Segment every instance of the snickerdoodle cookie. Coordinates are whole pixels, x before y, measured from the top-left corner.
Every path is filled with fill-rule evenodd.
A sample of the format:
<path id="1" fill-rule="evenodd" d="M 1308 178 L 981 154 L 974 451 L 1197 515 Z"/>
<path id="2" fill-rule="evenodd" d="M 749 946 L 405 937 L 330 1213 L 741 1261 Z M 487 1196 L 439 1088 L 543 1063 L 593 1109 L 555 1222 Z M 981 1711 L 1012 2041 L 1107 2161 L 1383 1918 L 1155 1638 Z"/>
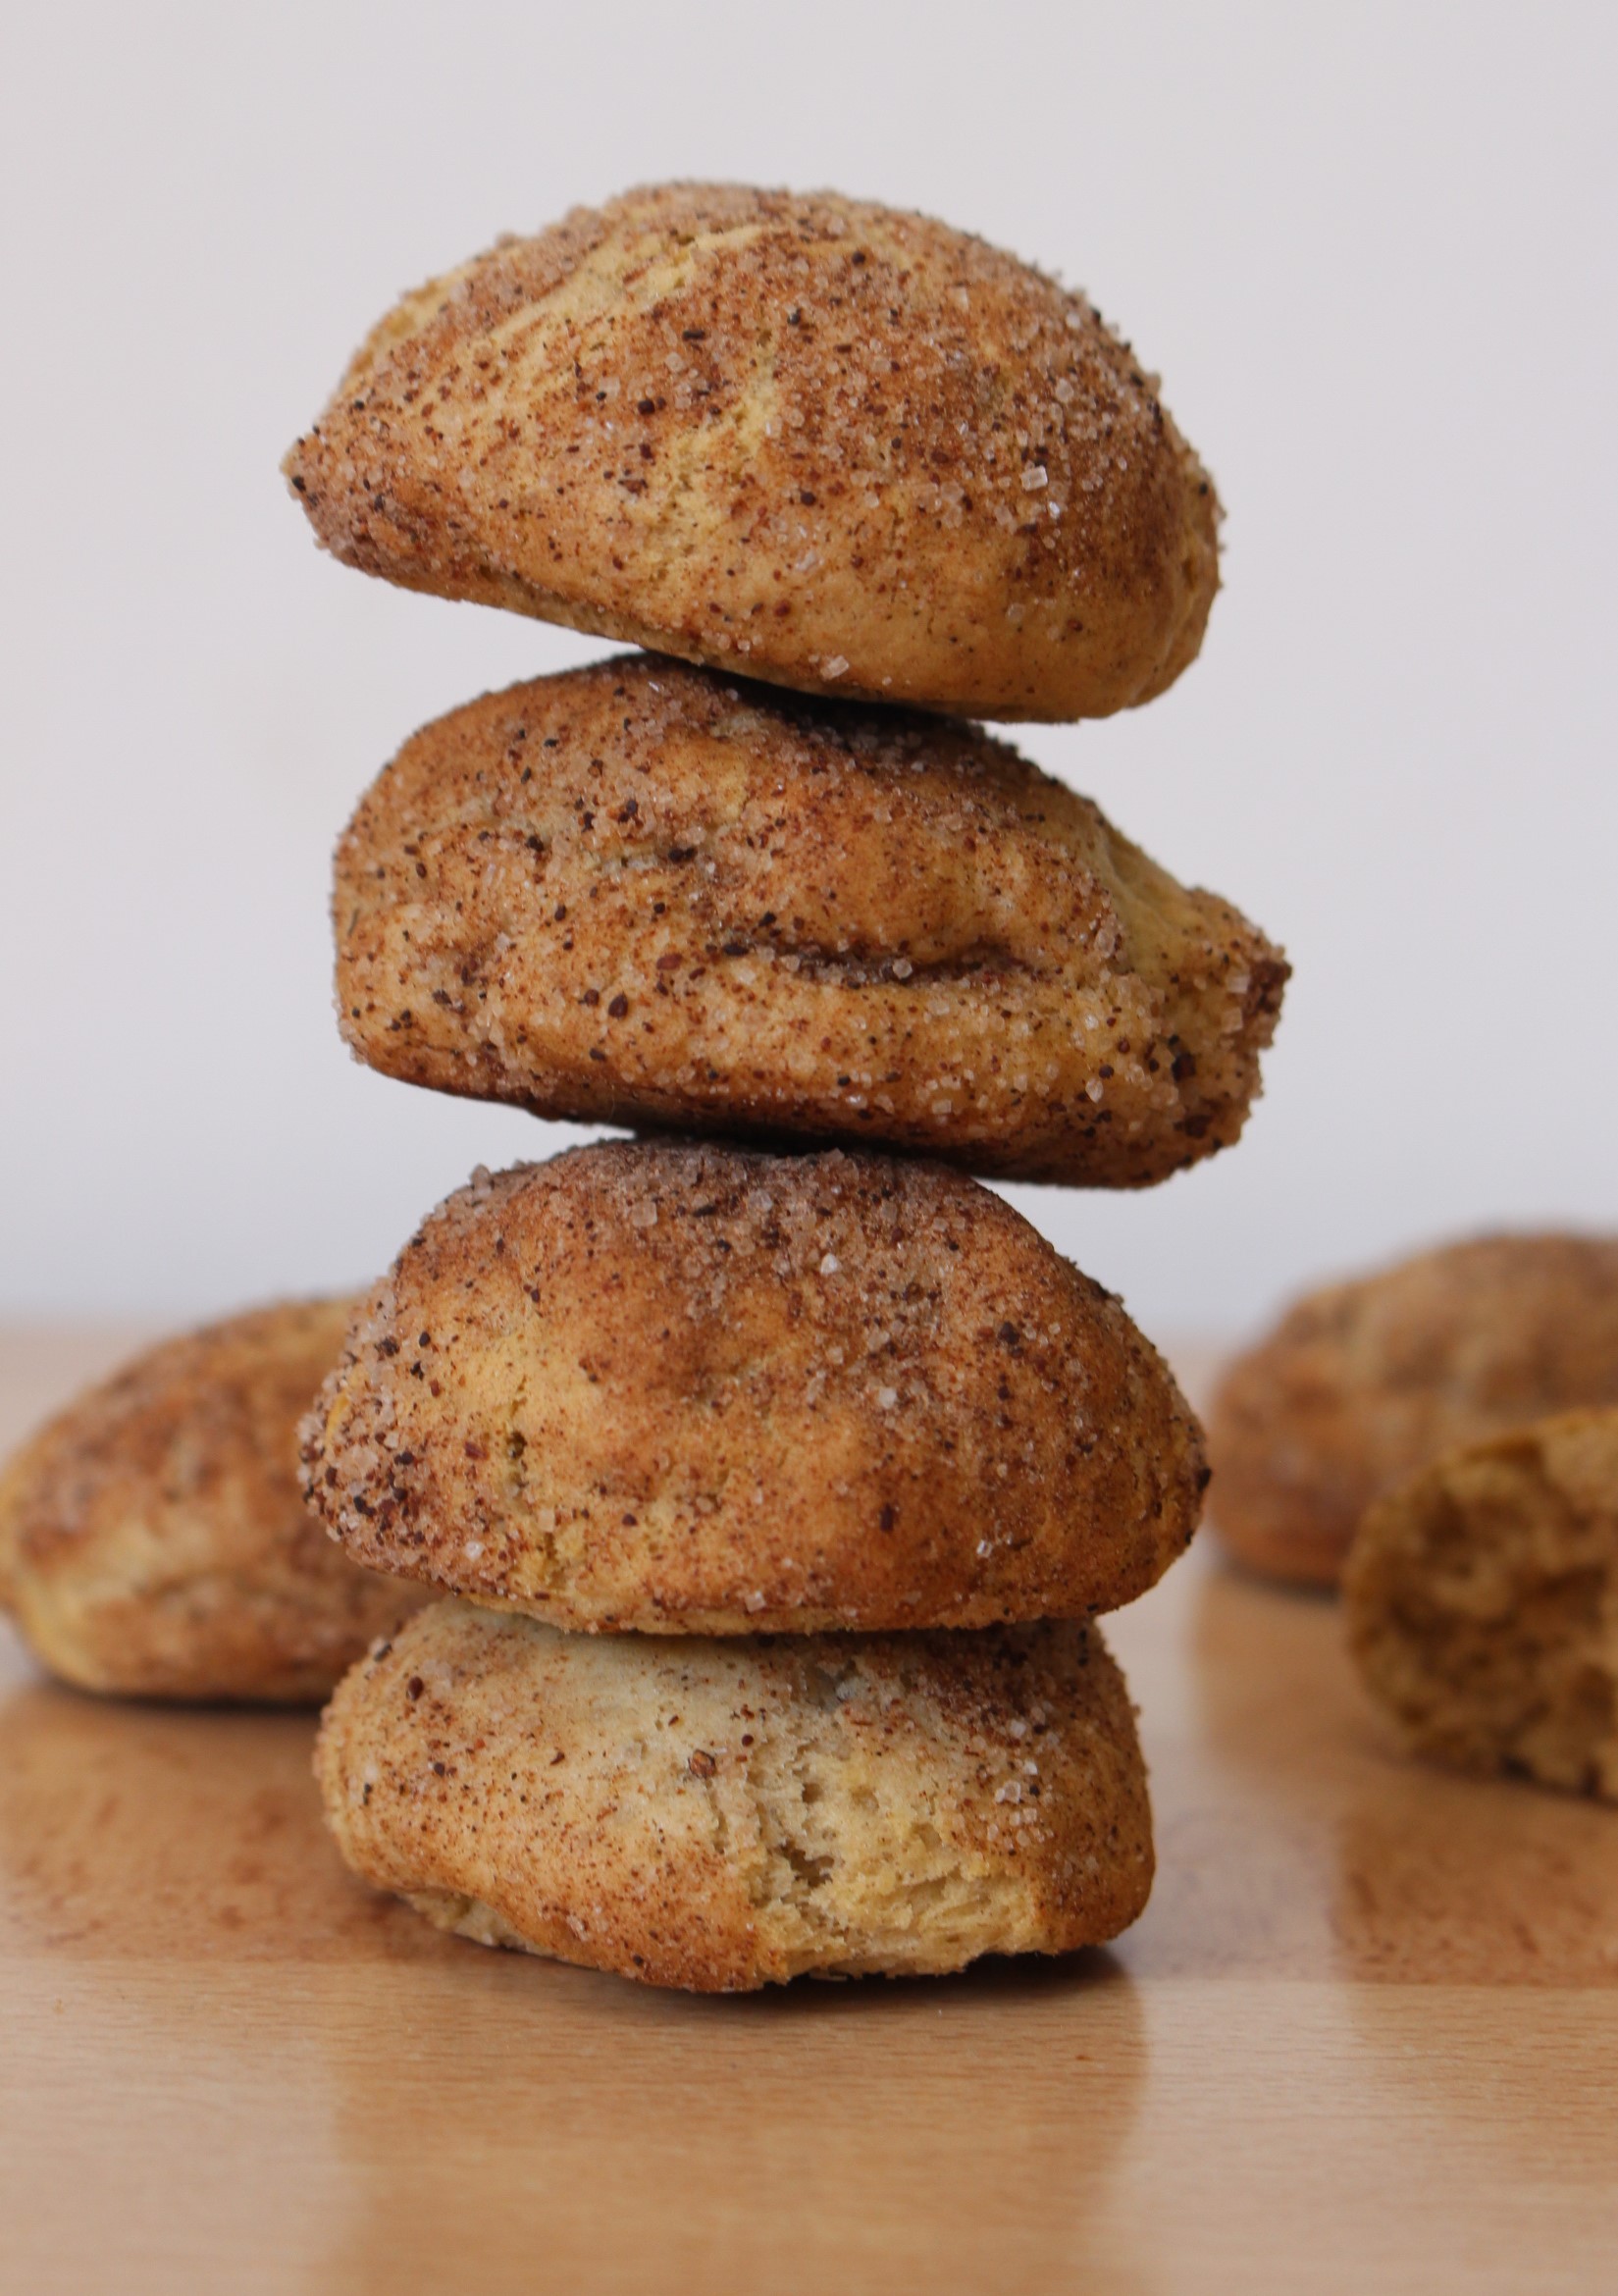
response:
<path id="1" fill-rule="evenodd" d="M 1153 1584 L 1193 1534 L 1204 1481 L 1199 1431 L 1169 1373 L 1115 1299 L 1066 1262 L 1019 1214 L 975 1182 L 936 1166 L 839 1152 L 784 1159 L 702 1144 L 602 1144 L 473 1181 L 430 1218 L 362 1310 L 303 1433 L 307 1490 L 354 1560 L 576 1628 L 709 1634 L 945 1626 L 1077 1615 L 1124 1604 Z"/>
<path id="2" fill-rule="evenodd" d="M 1002 252 L 936 222 L 837 196 L 685 183 L 641 190 L 493 249 L 405 296 L 357 351 L 322 418 L 284 465 L 323 543 L 342 561 L 420 591 L 489 602 L 792 686 L 1011 719 L 1096 716 L 1151 700 L 1196 656 L 1217 581 L 1217 501 L 1207 475 L 1160 402 L 1157 383 L 1087 300 Z"/>
<path id="3" fill-rule="evenodd" d="M 48 1423 L 0 1472 L 0 1600 L 45 1666 L 89 1691 L 187 1699 L 319 1701 L 378 1632 L 425 1599 L 419 1588 L 379 1578 L 342 1554 L 304 1506 L 297 1483 L 296 1423 L 340 1351 L 353 1302 L 339 1300 L 269 1306 L 157 1345 Z"/>
<path id="4" fill-rule="evenodd" d="M 1446 1456 L 1374 1504 L 1360 1525 L 1342 1577 L 1353 1654 L 1373 1696 L 1395 1715 L 1416 1749 L 1466 1769 L 1520 1771 L 1549 1785 L 1618 1800 L 1618 1408 L 1561 1415 Z"/>
<path id="5" fill-rule="evenodd" d="M 1110 1939 L 1140 1914 L 1153 1877 L 1146 1781 L 1124 1684 L 1093 1627 L 1058 1623 L 978 1633 L 682 1641 L 565 1636 L 537 1621 L 447 1600 L 421 1612 L 354 1668 L 327 1708 L 315 1761 L 328 1818 L 345 1860 L 372 1885 L 402 1894 L 441 1928 L 660 1984 L 713 1992 L 748 1990 L 802 1974 L 922 1973 L 955 1970 L 983 1953 L 1061 1952 Z"/>
<path id="6" fill-rule="evenodd" d="M 1370 1500 L 1442 1453 L 1560 1410 L 1618 1403 L 1618 1238 L 1555 1233 L 1491 1235 L 1432 1251 L 1362 1279 L 1329 1287 L 1298 1302 L 1272 1335 L 1229 1367 L 1212 1404 L 1208 1437 L 1216 1479 L 1212 1509 L 1222 1539 L 1241 1561 L 1281 1578 L 1333 1585 L 1359 1519 Z"/>
<path id="7" fill-rule="evenodd" d="M 367 794 L 339 848 L 334 905 L 340 1023 L 359 1058 L 400 1079 L 564 1117 L 804 1140 L 886 1144 L 1011 1177 L 1116 1186 L 1148 1185 L 1236 1140 L 1255 1095 L 1288 969 L 1279 953 L 1226 901 L 1182 887 L 1111 827 L 1096 808 L 972 726 L 791 698 L 642 655 L 537 680 L 459 708 L 417 734 Z"/>

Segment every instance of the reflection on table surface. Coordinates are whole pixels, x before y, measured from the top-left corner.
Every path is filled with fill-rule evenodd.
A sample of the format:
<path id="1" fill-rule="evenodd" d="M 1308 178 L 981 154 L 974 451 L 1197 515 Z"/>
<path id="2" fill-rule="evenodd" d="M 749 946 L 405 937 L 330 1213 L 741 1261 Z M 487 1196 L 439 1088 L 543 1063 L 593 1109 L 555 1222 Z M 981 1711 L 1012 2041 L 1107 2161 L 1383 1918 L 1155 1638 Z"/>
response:
<path id="1" fill-rule="evenodd" d="M 28 2290 L 764 2289 L 1472 2290 L 1608 2287 L 1618 2224 L 1618 1812 L 1519 1786 L 1455 1779 L 1409 1763 L 1362 1701 L 1342 1656 L 1336 1605 L 1247 1582 L 1198 1552 L 1108 1631 L 1141 1707 L 1158 1821 L 1160 1880 L 1144 1920 L 1112 1951 L 1051 1965 L 991 1964 L 954 1981 L 812 1985 L 732 2002 L 684 1999 L 444 1939 L 344 1874 L 323 1835 L 308 1767 L 313 1718 L 110 1706 L 44 1684 L 0 1631 L 0 2290 Z"/>

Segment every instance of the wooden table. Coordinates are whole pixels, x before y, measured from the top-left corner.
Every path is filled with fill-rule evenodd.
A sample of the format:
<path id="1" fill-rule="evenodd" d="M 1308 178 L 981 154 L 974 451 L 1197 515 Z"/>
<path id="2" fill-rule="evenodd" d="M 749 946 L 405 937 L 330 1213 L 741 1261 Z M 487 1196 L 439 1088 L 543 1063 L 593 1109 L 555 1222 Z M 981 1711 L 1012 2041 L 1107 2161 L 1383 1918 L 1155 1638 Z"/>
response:
<path id="1" fill-rule="evenodd" d="M 957 1981 L 812 1985 L 736 2001 L 693 2000 L 446 1940 L 347 1878 L 323 1837 L 309 1776 L 309 1719 L 118 1707 L 50 1687 L 0 1638 L 0 2285 L 8 2296 L 282 2291 L 684 2291 L 1151 2292 L 1612 2291 L 1618 2288 L 1618 1813 L 1517 1786 L 1465 1783 L 1407 1763 L 1365 1708 L 1342 1659 L 1335 1605 L 1247 1584 L 1200 1553 L 1109 1630 L 1141 1705 L 1157 1811 L 1161 1875 L 1147 1915 L 1116 1948 L 1053 1966 L 989 1965 Z M 106 1360 L 127 1333 L 0 1340 L 0 1435 Z"/>

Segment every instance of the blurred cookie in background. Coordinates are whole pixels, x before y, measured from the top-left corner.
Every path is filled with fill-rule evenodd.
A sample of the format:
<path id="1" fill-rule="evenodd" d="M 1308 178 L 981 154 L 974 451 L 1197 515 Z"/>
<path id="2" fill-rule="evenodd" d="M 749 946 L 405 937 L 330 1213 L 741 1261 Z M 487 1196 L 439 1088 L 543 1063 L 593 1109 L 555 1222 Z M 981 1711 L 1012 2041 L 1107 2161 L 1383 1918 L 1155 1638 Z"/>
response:
<path id="1" fill-rule="evenodd" d="M 42 1665 L 87 1691 L 174 1699 L 319 1703 L 374 1637 L 424 1599 L 421 1592 L 354 1565 L 305 1508 L 297 1481 L 296 1423 L 340 1352 L 353 1301 L 342 1299 L 269 1305 L 155 1345 L 51 1420 L 0 1469 L 0 1601 Z"/>
<path id="2" fill-rule="evenodd" d="M 1618 1409 L 1566 1414 L 1450 1454 L 1373 1505 L 1359 1528 L 1342 1577 L 1352 1653 L 1372 1696 L 1395 1717 L 1414 1749 L 1464 1770 L 1516 1772 L 1556 1787 L 1618 1801 Z"/>
<path id="3" fill-rule="evenodd" d="M 1229 1365 L 1216 1390 L 1208 1416 L 1212 1520 L 1227 1551 L 1256 1571 L 1303 1584 L 1334 1586 L 1361 1515 L 1374 1498 L 1444 1453 L 1560 1411 L 1618 1403 L 1618 1237 L 1550 1232 L 1487 1236 L 1435 1249 L 1366 1278 L 1327 1287 L 1299 1300 L 1270 1336 Z"/>

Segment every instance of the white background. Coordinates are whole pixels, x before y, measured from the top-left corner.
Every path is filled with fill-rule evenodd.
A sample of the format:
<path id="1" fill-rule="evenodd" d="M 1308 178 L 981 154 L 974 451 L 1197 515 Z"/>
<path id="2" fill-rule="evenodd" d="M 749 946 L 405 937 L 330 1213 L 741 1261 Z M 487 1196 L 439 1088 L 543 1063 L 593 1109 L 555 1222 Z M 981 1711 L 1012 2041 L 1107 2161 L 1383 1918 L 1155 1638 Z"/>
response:
<path id="1" fill-rule="evenodd" d="M 1086 286 L 1154 366 L 1227 498 L 1226 582 L 1200 664 L 1144 713 L 1023 739 L 1178 873 L 1221 889 L 1287 944 L 1297 969 L 1261 1106 L 1240 1148 L 1144 1197 L 1018 1191 L 1039 1224 L 1161 1330 L 1241 1328 L 1315 1276 L 1486 1222 L 1618 1222 L 1614 1038 L 1615 683 L 1616 10 L 1609 5 L 1157 4 L 568 6 L 286 0 L 276 9 L 99 2 L 14 13 L 0 101 L 4 278 L 0 815 L 0 1314 L 176 1316 L 369 1277 L 470 1166 L 542 1153 L 560 1136 L 515 1114 L 432 1098 L 352 1067 L 330 1019 L 325 904 L 330 844 L 366 780 L 417 723 L 482 690 L 599 650 L 517 617 L 394 593 L 320 557 L 275 468 L 365 328 L 400 289 L 489 241 L 638 182 L 681 174 L 837 187 L 937 212 Z"/>

